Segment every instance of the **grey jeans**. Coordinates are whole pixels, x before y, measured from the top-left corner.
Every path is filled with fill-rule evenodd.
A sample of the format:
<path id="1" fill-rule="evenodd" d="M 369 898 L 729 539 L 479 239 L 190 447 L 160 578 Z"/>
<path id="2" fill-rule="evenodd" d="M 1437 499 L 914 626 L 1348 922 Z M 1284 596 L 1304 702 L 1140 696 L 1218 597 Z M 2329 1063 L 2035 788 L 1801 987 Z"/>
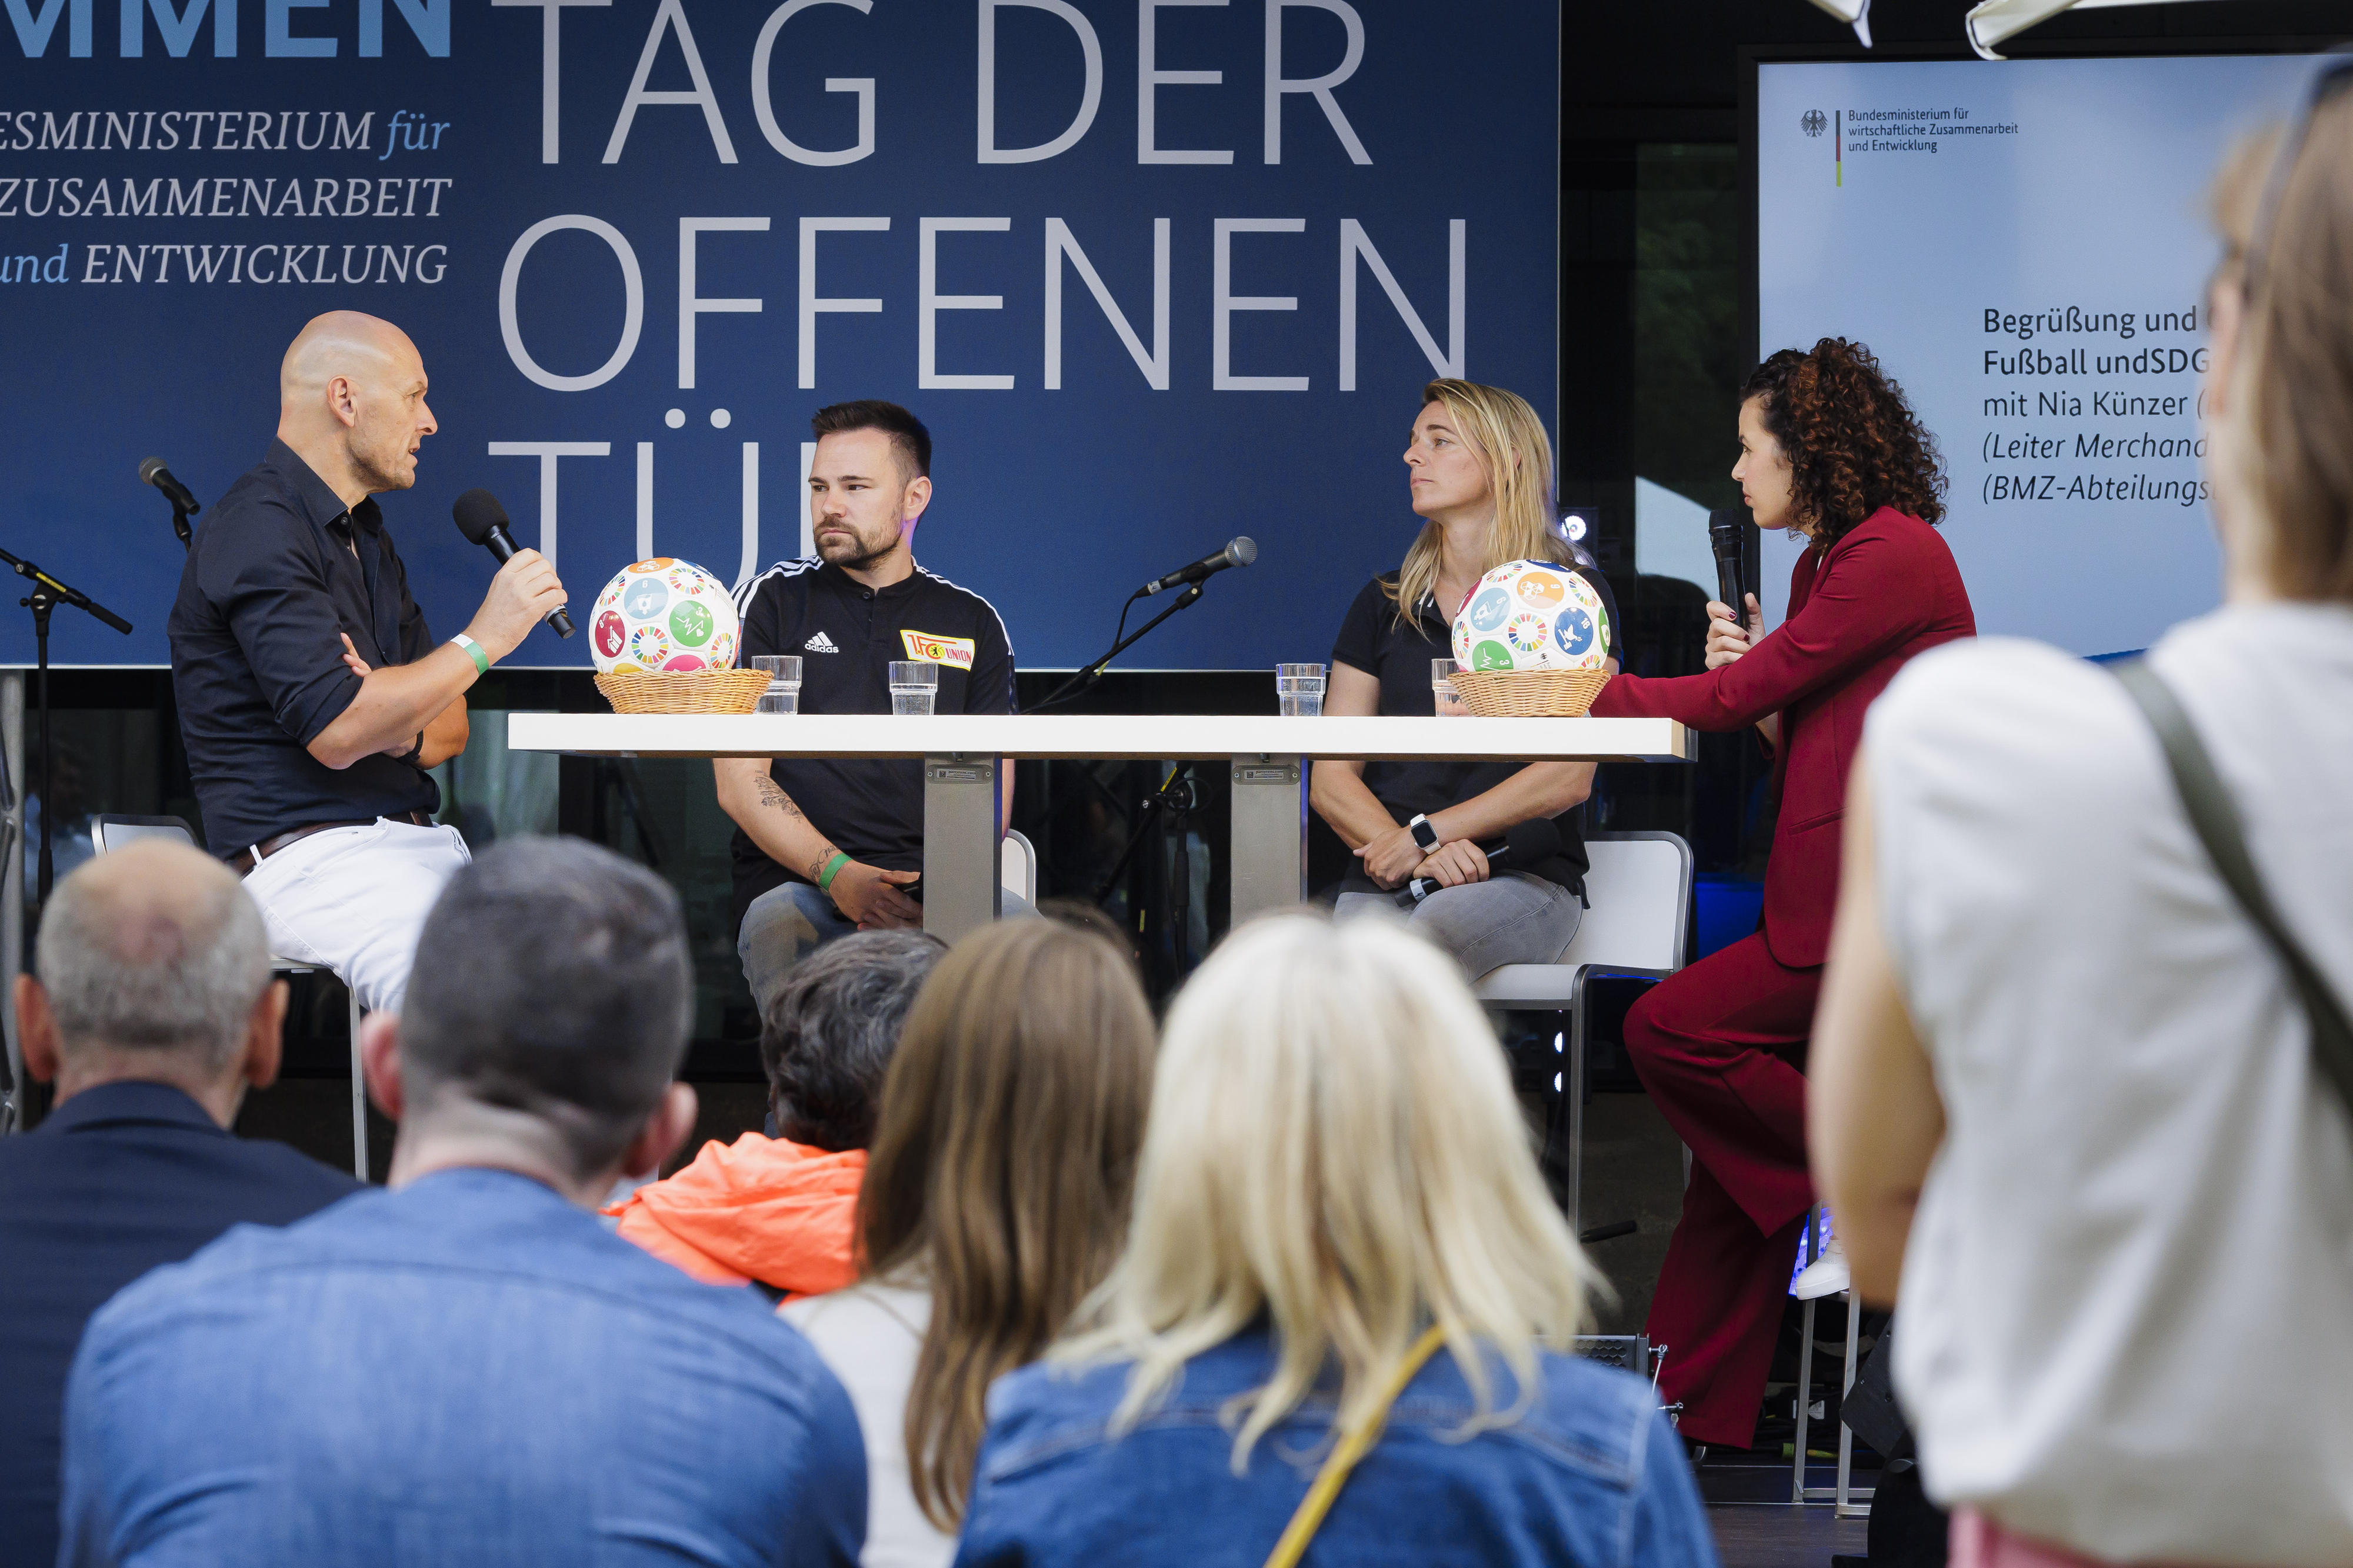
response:
<path id="1" fill-rule="evenodd" d="M 1383 912 L 1406 919 L 1410 929 L 1454 956 L 1472 980 L 1504 963 L 1554 963 L 1576 934 L 1584 909 L 1577 893 L 1546 879 L 1506 871 L 1482 882 L 1439 889 L 1416 905 L 1401 908 L 1394 896 L 1383 893 L 1344 892 L 1336 899 L 1335 917 L 1344 919 Z"/>
<path id="2" fill-rule="evenodd" d="M 755 898 L 748 907 L 739 932 L 738 955 L 761 1016 L 765 1019 L 770 1004 L 794 965 L 818 948 L 856 931 L 856 925 L 842 916 L 828 894 L 807 882 L 787 882 Z M 1016 894 L 1007 890 L 1001 894 L 1002 916 L 1031 916 L 1036 911 Z"/>

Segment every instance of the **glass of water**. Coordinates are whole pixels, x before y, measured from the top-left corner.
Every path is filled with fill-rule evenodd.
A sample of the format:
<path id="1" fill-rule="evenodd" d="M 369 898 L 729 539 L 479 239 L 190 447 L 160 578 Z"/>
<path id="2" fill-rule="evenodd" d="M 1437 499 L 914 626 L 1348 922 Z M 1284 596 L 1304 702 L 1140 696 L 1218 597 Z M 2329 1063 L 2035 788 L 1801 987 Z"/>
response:
<path id="1" fill-rule="evenodd" d="M 939 665 L 927 661 L 891 661 L 888 671 L 893 714 L 928 716 L 934 712 L 939 677 Z"/>
<path id="2" fill-rule="evenodd" d="M 1456 661 L 1450 656 L 1433 658 L 1430 663 L 1430 675 L 1436 717 L 1461 717 L 1469 715 L 1470 710 L 1453 684 L 1452 679 L 1458 668 Z"/>
<path id="3" fill-rule="evenodd" d="M 802 661 L 799 656 L 754 656 L 752 666 L 768 674 L 769 683 L 755 710 L 762 713 L 796 714 L 798 710 L 798 695 L 802 681 Z"/>
<path id="4" fill-rule="evenodd" d="M 1277 665 L 1276 671 L 1280 714 L 1288 717 L 1321 717 L 1326 684 L 1326 667 L 1320 663 L 1287 663 Z"/>

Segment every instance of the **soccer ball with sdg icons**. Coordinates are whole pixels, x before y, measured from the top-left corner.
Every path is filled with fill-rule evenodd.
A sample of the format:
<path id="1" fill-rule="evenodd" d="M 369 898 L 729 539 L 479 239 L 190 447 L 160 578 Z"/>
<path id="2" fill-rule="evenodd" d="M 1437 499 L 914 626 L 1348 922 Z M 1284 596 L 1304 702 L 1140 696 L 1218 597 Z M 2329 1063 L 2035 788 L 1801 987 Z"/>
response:
<path id="1" fill-rule="evenodd" d="M 593 659 L 599 673 L 688 672 L 727 669 L 734 665 L 741 626 L 733 597 L 719 580 L 699 566 L 672 558 L 658 557 L 632 563 L 613 578 L 597 597 L 591 617 Z"/>
<path id="2" fill-rule="evenodd" d="M 1510 562 L 1485 574 L 1452 624 L 1452 651 L 1459 667 L 1476 671 L 1545 669 L 1588 670 L 1601 668 L 1608 655 L 1610 636 L 1606 608 L 1593 586 L 1568 568 L 1546 561 Z"/>

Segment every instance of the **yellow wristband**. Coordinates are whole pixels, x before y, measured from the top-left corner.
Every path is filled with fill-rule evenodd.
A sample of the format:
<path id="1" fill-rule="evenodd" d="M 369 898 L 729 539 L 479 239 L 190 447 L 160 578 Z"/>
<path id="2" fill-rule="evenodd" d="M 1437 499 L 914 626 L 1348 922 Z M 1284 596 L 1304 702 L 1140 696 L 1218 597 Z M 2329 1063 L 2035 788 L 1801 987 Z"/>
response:
<path id="1" fill-rule="evenodd" d="M 480 675 L 487 675 L 491 668 L 491 662 L 486 653 L 475 640 L 462 632 L 452 637 L 448 642 L 458 647 L 470 657 Z"/>

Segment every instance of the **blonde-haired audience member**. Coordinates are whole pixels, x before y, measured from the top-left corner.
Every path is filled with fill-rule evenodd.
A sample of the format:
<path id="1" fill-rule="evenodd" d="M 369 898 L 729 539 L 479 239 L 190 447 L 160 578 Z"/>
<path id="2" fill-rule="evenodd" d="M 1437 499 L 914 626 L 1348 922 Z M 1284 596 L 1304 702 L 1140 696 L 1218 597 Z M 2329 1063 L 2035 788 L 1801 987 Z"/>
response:
<path id="1" fill-rule="evenodd" d="M 2006 637 L 1925 655 L 1896 679 L 1870 715 L 1848 815 L 1849 849 L 1811 1074 L 1814 1163 L 1864 1295 L 1902 1300 L 1894 1375 L 1915 1427 L 1927 1491 L 1955 1510 L 1953 1562 L 1963 1568 L 2048 1568 L 2093 1563 L 2340 1565 L 2353 1557 L 2353 1116 L 2316 1061 L 2313 1032 L 2280 961 L 2229 891 L 2188 819 L 2154 730 L 2116 678 L 2057 649 Z M 2353 773 L 2353 94 L 2323 100 L 2297 153 L 2243 152 L 2216 188 L 2227 253 L 2209 293 L 2213 350 L 2204 394 L 2208 477 L 2224 560 L 2224 605 L 2166 633 L 2147 657 L 2212 758 L 2271 903 L 2342 1005 L 2353 1004 L 2353 826 L 2345 811 Z M 2254 210 L 2267 187 L 2276 194 L 2267 234 Z"/>
<path id="2" fill-rule="evenodd" d="M 1237 931 L 1180 994 L 1165 1029 L 1126 1250 L 1089 1310 L 1086 1331 L 994 1389 L 958 1562 L 966 1564 L 1119 1563 L 1127 1568 L 1261 1562 L 1283 1535 L 1335 1436 L 1387 1418 L 1314 1540 L 1317 1562 L 1709 1565 L 1717 1558 L 1681 1447 L 1643 1380 L 1568 1354 L 1584 1314 L 1590 1268 L 1539 1177 L 1493 1030 L 1447 955 L 1390 922 L 1285 916 Z M 1435 1332 L 1444 1350 L 1412 1371 Z"/>
<path id="3" fill-rule="evenodd" d="M 857 1218 L 866 1278 L 852 1289 L 789 1303 L 784 1310 L 848 1387 L 863 1429 L 869 1464 L 867 1568 L 923 1568 L 950 1561 L 983 1429 L 989 1383 L 1039 1355 L 1112 1265 L 1123 1236 L 1150 1089 L 1155 1040 L 1151 1015 L 1128 958 L 1099 937 L 1052 921 L 992 924 L 965 940 L 934 969 L 910 1014 L 887 1076 Z"/>

